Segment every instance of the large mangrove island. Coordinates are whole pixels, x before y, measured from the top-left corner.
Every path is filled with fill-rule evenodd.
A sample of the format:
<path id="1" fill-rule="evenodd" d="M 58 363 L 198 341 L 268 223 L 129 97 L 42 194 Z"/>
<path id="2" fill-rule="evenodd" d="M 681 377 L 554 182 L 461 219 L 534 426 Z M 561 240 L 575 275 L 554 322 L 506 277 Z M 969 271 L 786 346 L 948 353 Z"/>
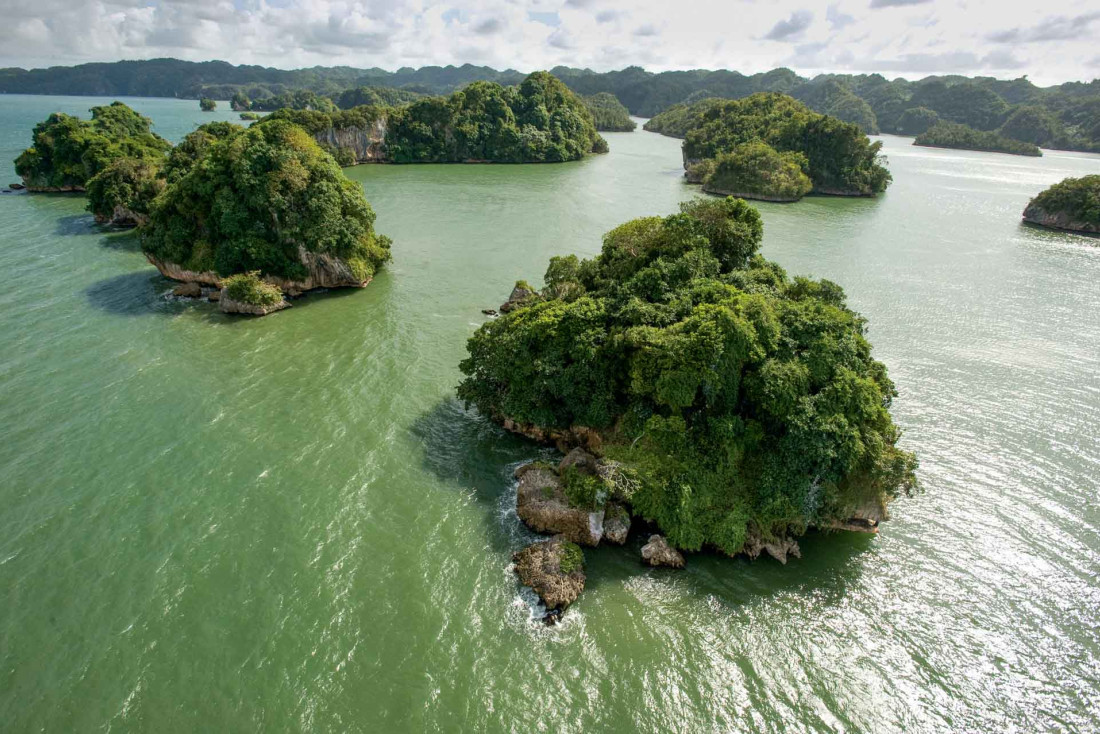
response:
<path id="1" fill-rule="evenodd" d="M 541 291 L 519 284 L 501 316 L 482 325 L 469 341 L 458 397 L 510 430 L 555 444 L 573 457 L 558 467 L 536 465 L 520 472 L 519 514 L 532 528 L 584 546 L 623 537 L 632 517 L 654 524 L 673 550 L 714 549 L 727 555 L 768 553 L 782 560 L 798 551 L 796 537 L 810 528 L 876 530 L 893 498 L 914 491 L 916 457 L 897 446 L 900 434 L 888 410 L 896 391 L 884 365 L 872 358 L 864 319 L 847 307 L 842 288 L 833 282 L 788 277 L 781 267 L 758 254 L 763 227 L 759 212 L 742 200 L 717 198 L 683 203 L 680 214 L 631 220 L 606 234 L 600 255 L 585 261 L 573 256 L 551 258 Z M 669 556 L 656 540 L 655 557 Z"/>

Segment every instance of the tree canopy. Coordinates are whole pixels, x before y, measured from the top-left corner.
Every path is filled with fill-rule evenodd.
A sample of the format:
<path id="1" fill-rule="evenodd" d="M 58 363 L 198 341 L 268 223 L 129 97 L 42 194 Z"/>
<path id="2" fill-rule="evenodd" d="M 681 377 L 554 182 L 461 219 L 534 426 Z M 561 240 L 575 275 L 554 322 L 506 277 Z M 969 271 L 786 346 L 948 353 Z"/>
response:
<path id="1" fill-rule="evenodd" d="M 1042 156 L 1041 150 L 1034 144 L 1020 141 L 992 132 L 979 131 L 965 125 L 941 121 L 929 128 L 914 140 L 915 145 L 921 146 L 963 149 L 1004 153 L 1027 156 Z"/>
<path id="2" fill-rule="evenodd" d="M 58 189 L 83 190 L 90 179 L 103 170 L 114 160 L 125 157 L 159 162 L 172 145 L 151 131 L 151 121 L 119 101 L 110 105 L 93 107 L 91 121 L 56 112 L 34 127 L 32 145 L 15 160 L 15 168 L 30 190 L 45 190 Z"/>
<path id="3" fill-rule="evenodd" d="M 283 278 L 302 279 L 306 274 L 298 248 L 346 260 L 359 280 L 367 280 L 390 256 L 390 240 L 373 232 L 375 215 L 363 195 L 361 185 L 346 178 L 334 160 L 301 128 L 284 120 L 243 128 L 233 125 L 194 132 L 174 151 L 167 167 L 168 186 L 152 205 L 148 224 L 143 231 L 143 249 L 158 259 L 196 271 L 214 271 L 223 276 L 254 271 Z"/>
<path id="4" fill-rule="evenodd" d="M 689 201 L 677 215 L 632 220 L 606 234 L 600 256 L 588 261 L 571 256 L 551 258 L 541 293 L 481 327 L 470 339 L 458 396 L 488 417 L 546 428 L 588 427 L 600 431 L 604 456 L 618 463 L 633 511 L 658 525 L 673 544 L 687 550 L 709 545 L 731 554 L 740 551 L 751 538 L 781 536 L 843 520 L 870 506 L 883 515 L 886 501 L 915 489 L 915 456 L 897 447 L 900 434 L 888 411 L 896 391 L 883 365 L 872 358 L 864 319 L 846 307 L 842 289 L 833 282 L 788 277 L 782 268 L 757 254 L 763 227 L 758 212 L 743 201 L 730 198 Z"/>
<path id="5" fill-rule="evenodd" d="M 721 153 L 728 153 L 748 143 L 759 142 L 771 147 L 778 153 L 799 153 L 805 158 L 805 172 L 812 183 L 814 192 L 853 195 L 871 195 L 883 192 L 892 180 L 880 157 L 881 142 L 872 143 L 857 125 L 814 112 L 793 98 L 778 93 L 761 93 L 742 99 L 706 106 L 696 113 L 687 133 L 683 147 L 685 162 L 716 158 Z M 770 188 L 757 191 L 750 190 L 739 193 L 772 195 Z"/>
<path id="6" fill-rule="evenodd" d="M 582 98 L 584 103 L 591 114 L 597 131 L 632 132 L 636 127 L 636 123 L 630 117 L 629 111 L 613 94 L 602 92 Z"/>
<path id="7" fill-rule="evenodd" d="M 534 72 L 517 87 L 505 87 L 492 82 L 475 82 L 445 98 L 434 97 L 423 99 L 393 111 L 388 123 L 386 146 L 393 161 L 398 163 L 483 161 L 500 162 L 552 162 L 576 160 L 594 152 L 606 152 L 606 144 L 596 131 L 592 116 L 579 98 L 561 82 L 547 72 Z"/>

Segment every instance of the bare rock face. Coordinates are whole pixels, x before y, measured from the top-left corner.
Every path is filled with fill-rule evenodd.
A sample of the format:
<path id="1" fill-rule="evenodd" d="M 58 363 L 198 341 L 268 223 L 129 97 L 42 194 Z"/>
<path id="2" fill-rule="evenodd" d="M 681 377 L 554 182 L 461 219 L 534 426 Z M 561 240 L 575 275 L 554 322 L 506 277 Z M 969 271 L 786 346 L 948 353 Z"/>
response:
<path id="1" fill-rule="evenodd" d="M 131 210 L 126 207 L 121 205 L 116 205 L 110 217 L 97 214 L 94 217 L 97 223 L 120 227 L 135 227 L 144 224 L 148 222 L 148 216 Z"/>
<path id="2" fill-rule="evenodd" d="M 597 471 L 598 461 L 597 457 L 587 451 L 579 446 L 570 451 L 562 460 L 559 464 L 558 469 L 559 474 L 571 467 L 576 468 L 580 473 L 591 476 L 597 475 Z"/>
<path id="3" fill-rule="evenodd" d="M 571 506 L 563 491 L 560 479 L 553 470 L 536 465 L 528 465 L 515 471 L 520 480 L 517 492 L 517 514 L 524 523 L 535 532 L 561 535 L 564 539 L 582 545 L 597 546 L 604 534 L 604 510 L 591 511 Z"/>
<path id="4" fill-rule="evenodd" d="M 250 304 L 235 300 L 229 297 L 225 289 L 223 288 L 218 299 L 219 307 L 220 311 L 228 314 L 232 313 L 262 316 L 280 310 L 290 307 L 291 304 L 285 299 L 273 305 L 258 305 Z"/>
<path id="5" fill-rule="evenodd" d="M 877 533 L 881 522 L 889 521 L 889 515 L 886 505 L 880 500 L 876 500 L 867 503 L 855 509 L 849 517 L 843 520 L 837 520 L 830 523 L 826 526 L 831 529 L 852 531 L 856 532 Z"/>
<path id="6" fill-rule="evenodd" d="M 598 451 L 602 444 L 602 438 L 597 430 L 582 426 L 574 426 L 568 429 L 546 429 L 530 424 L 521 423 L 505 417 L 498 417 L 499 422 L 507 430 L 543 443 L 553 443 L 561 452 L 566 453 L 576 446 L 585 447 L 592 451 Z"/>
<path id="7" fill-rule="evenodd" d="M 25 189 L 24 184 L 15 182 L 9 184 L 9 188 L 14 191 L 17 191 Z"/>
<path id="8" fill-rule="evenodd" d="M 791 538 L 782 538 L 766 541 L 758 536 L 750 536 L 745 545 L 743 552 L 752 559 L 757 559 L 764 551 L 776 560 L 785 565 L 789 557 L 802 558 L 797 541 Z"/>
<path id="9" fill-rule="evenodd" d="M 1050 228 L 1076 232 L 1095 233 L 1100 233 L 1100 224 L 1073 220 L 1067 212 L 1048 212 L 1031 201 L 1023 212 L 1023 219 L 1027 222 Z"/>
<path id="10" fill-rule="evenodd" d="M 278 286 L 285 292 L 291 293 L 323 288 L 352 287 L 365 287 L 371 279 L 362 280 L 355 275 L 346 261 L 328 254 L 307 251 L 303 246 L 299 246 L 299 259 L 309 272 L 303 280 L 291 280 L 272 275 L 266 275 L 262 278 L 267 283 Z M 194 271 L 188 270 L 175 263 L 167 263 L 147 253 L 146 258 L 167 278 L 185 282 L 193 282 L 221 289 L 221 277 L 213 271 Z"/>
<path id="11" fill-rule="evenodd" d="M 548 610 L 545 620 L 551 625 L 560 618 L 562 612 L 578 598 L 584 587 L 586 579 L 583 566 L 583 554 L 579 547 L 559 537 L 535 543 L 512 555 L 520 583 L 533 589 Z"/>
<path id="12" fill-rule="evenodd" d="M 650 566 L 663 566 L 680 569 L 684 567 L 685 559 L 681 553 L 669 545 L 663 536 L 654 533 L 642 548 L 641 552 L 642 560 Z"/>
<path id="13" fill-rule="evenodd" d="M 368 127 L 328 128 L 314 134 L 314 138 L 319 144 L 351 150 L 357 164 L 376 162 L 384 162 L 389 160 L 385 139 L 387 128 L 387 119 L 381 116 Z"/>
<path id="14" fill-rule="evenodd" d="M 628 511 L 620 505 L 613 503 L 608 503 L 605 512 L 603 540 L 616 545 L 624 545 L 628 538 L 631 522 L 631 517 Z"/>
<path id="15" fill-rule="evenodd" d="M 499 307 L 499 313 L 507 313 L 528 301 L 528 300 L 537 296 L 537 292 L 530 288 L 517 284 L 506 302 Z"/>
<path id="16" fill-rule="evenodd" d="M 202 295 L 202 288 L 197 282 L 185 282 L 175 287 L 172 292 L 172 295 L 180 297 L 197 298 Z"/>

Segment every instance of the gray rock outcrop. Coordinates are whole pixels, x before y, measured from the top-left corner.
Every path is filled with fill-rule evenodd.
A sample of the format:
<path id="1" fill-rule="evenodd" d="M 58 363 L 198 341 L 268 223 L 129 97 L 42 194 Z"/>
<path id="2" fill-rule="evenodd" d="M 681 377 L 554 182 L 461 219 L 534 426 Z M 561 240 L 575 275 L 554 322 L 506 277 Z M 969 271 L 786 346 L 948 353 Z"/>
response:
<path id="1" fill-rule="evenodd" d="M 1033 201 L 1028 204 L 1023 213 L 1023 221 L 1049 228 L 1076 232 L 1091 233 L 1100 233 L 1100 224 L 1074 220 L 1067 212 L 1049 212 L 1042 208 Z"/>
<path id="2" fill-rule="evenodd" d="M 671 547 L 663 536 L 656 534 L 650 536 L 649 540 L 641 549 L 642 561 L 653 567 L 662 566 L 679 569 L 684 567 L 685 559 L 679 551 Z"/>
<path id="3" fill-rule="evenodd" d="M 559 534 L 565 539 L 581 545 L 597 546 L 604 535 L 604 509 L 593 511 L 571 506 L 562 488 L 561 480 L 553 470 L 536 465 L 528 465 L 517 470 L 519 481 L 516 504 L 517 514 L 524 523 L 535 532 L 550 534 Z"/>
<path id="4" fill-rule="evenodd" d="M 259 305 L 246 303 L 232 299 L 227 294 L 226 289 L 223 288 L 218 299 L 219 309 L 221 312 L 229 314 L 242 314 L 262 316 L 290 307 L 290 302 L 284 299 L 272 305 Z"/>
<path id="5" fill-rule="evenodd" d="M 557 621 L 561 613 L 577 599 L 584 588 L 586 578 L 583 566 L 583 555 L 579 548 L 559 537 L 533 543 L 512 556 L 520 583 L 533 589 L 548 611 L 545 619 L 549 624 Z"/>

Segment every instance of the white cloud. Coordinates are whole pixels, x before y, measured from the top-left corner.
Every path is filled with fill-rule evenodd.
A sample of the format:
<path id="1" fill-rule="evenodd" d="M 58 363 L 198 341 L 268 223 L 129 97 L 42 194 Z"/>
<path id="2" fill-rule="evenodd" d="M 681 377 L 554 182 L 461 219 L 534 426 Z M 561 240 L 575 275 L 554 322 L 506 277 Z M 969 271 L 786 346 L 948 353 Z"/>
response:
<path id="1" fill-rule="evenodd" d="M 382 68 L 470 62 L 527 71 L 561 64 L 605 70 L 638 63 L 652 70 L 710 68 L 757 72 L 788 64 L 801 74 L 854 71 L 918 77 L 931 73 L 1028 75 L 1040 84 L 1091 78 L 1097 74 L 1096 48 L 1100 47 L 1100 18 L 1083 0 L 1049 0 L 1040 5 L 984 0 L 830 0 L 822 22 L 813 22 L 812 4 L 802 0 L 697 0 L 672 6 L 665 0 L 257 0 L 0 0 L 0 65 L 29 67 L 169 56 L 192 60 L 216 59 L 284 68 L 335 64 Z"/>

